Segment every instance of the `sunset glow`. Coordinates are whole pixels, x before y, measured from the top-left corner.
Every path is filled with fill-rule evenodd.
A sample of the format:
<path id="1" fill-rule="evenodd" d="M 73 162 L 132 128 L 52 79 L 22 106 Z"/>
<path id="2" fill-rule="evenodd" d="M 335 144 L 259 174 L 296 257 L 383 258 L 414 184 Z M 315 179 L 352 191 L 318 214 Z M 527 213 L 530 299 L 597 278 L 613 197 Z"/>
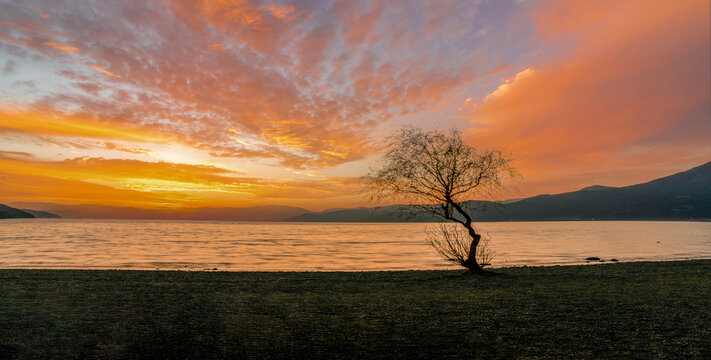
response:
<path id="1" fill-rule="evenodd" d="M 378 159 L 383 138 L 405 124 L 430 129 L 460 128 L 471 146 L 505 149 L 515 160 L 522 177 L 511 197 L 571 191 L 594 184 L 618 186 L 640 183 L 711 161 L 710 6 L 706 0 L 660 1 L 414 1 L 261 1 L 239 0 L 102 1 L 98 2 L 5 0 L 0 7 L 0 203 L 41 202 L 179 209 L 206 206 L 294 205 L 314 210 L 367 205 L 360 178 Z"/>

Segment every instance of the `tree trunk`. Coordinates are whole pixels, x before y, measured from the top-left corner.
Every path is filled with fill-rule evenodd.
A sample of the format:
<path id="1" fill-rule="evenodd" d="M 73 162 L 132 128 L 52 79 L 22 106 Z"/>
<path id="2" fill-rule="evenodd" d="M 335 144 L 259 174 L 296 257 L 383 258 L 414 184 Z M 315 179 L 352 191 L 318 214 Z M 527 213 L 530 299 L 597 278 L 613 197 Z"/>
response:
<path id="1" fill-rule="evenodd" d="M 462 264 L 467 270 L 466 274 L 475 274 L 488 273 L 478 263 L 476 256 L 477 252 L 477 248 L 481 239 L 481 235 L 477 234 L 473 228 L 470 223 L 463 224 L 467 229 L 472 240 L 469 251 L 468 257 Z"/>
<path id="2" fill-rule="evenodd" d="M 468 269 L 467 270 L 466 274 L 491 274 L 482 268 L 476 259 L 477 249 L 482 235 L 477 234 L 472 225 L 472 220 L 470 215 L 457 203 L 452 200 L 451 197 L 447 197 L 447 203 L 451 205 L 458 213 L 464 217 L 465 221 L 464 222 L 458 221 L 467 229 L 472 240 L 469 251 L 468 257 L 461 265 Z"/>

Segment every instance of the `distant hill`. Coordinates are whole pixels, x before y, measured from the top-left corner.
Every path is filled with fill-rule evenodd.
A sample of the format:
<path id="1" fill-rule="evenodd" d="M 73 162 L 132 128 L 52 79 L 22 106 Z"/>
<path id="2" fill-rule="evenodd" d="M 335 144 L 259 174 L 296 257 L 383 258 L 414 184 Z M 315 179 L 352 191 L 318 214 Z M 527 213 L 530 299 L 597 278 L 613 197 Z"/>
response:
<path id="1" fill-rule="evenodd" d="M 711 162 L 690 170 L 641 184 L 617 188 L 606 188 L 598 187 L 592 190 L 588 188 L 574 192 L 552 195 L 540 195 L 507 205 L 498 216 L 493 216 L 498 220 L 583 220 L 591 219 L 610 220 L 655 219 L 711 219 Z"/>
<path id="2" fill-rule="evenodd" d="M 29 209 L 20 209 L 23 211 L 31 214 L 36 218 L 61 218 L 61 216 L 48 212 Z"/>
<path id="3" fill-rule="evenodd" d="M 402 216 L 401 211 L 402 205 L 390 205 L 385 207 L 371 208 L 363 207 L 348 209 L 332 209 L 319 212 L 301 214 L 287 219 L 284 221 L 309 222 L 399 222 L 403 221 L 420 222 L 432 221 L 433 219 L 426 216 L 422 216 L 406 219 Z"/>
<path id="4" fill-rule="evenodd" d="M 711 219 L 711 162 L 690 170 L 641 184 L 617 188 L 597 185 L 584 188 L 578 191 L 552 195 L 541 195 L 512 202 L 497 203 L 485 202 L 469 202 L 484 210 L 474 212 L 474 221 L 534 221 L 557 220 L 656 220 Z M 287 221 L 363 222 L 399 222 L 407 220 L 400 216 L 399 206 L 389 206 L 380 208 L 363 208 L 304 214 L 293 217 Z M 437 219 L 429 217 L 418 217 L 408 221 L 432 221 Z"/>
<path id="5" fill-rule="evenodd" d="M 35 216 L 25 211 L 15 208 L 6 205 L 0 204 L 0 219 L 24 218 L 34 218 Z"/>
<path id="6" fill-rule="evenodd" d="M 267 205 L 263 206 L 224 208 L 213 208 L 207 207 L 192 209 L 181 219 L 200 220 L 228 220 L 251 221 L 278 221 L 309 212 L 309 210 L 303 208 L 277 205 Z"/>
<path id="7" fill-rule="evenodd" d="M 589 186 L 582 189 L 579 191 L 595 191 L 613 189 L 614 187 L 605 186 L 599 185 L 592 185 L 594 186 Z"/>
<path id="8" fill-rule="evenodd" d="M 310 212 L 302 208 L 276 205 L 271 205 L 248 207 L 213 208 L 209 207 L 182 209 L 146 209 L 131 207 L 122 207 L 86 204 L 76 205 L 66 205 L 51 203 L 39 203 L 17 202 L 13 206 L 36 209 L 58 215 L 64 218 L 103 219 L 146 219 L 213 220 L 248 221 L 277 221 L 305 213 Z"/>

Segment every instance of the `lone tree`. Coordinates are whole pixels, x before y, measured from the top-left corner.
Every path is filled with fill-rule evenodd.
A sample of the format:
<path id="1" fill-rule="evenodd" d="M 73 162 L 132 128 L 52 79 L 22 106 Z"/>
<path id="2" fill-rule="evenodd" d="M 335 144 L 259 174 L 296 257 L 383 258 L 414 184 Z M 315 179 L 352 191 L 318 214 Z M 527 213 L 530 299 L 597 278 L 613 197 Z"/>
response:
<path id="1" fill-rule="evenodd" d="M 409 215 L 428 214 L 445 221 L 450 221 L 461 225 L 466 234 L 463 238 L 456 233 L 462 234 L 451 227 L 441 226 L 441 236 L 434 237 L 428 234 L 428 241 L 435 250 L 447 260 L 457 263 L 466 268 L 468 274 L 486 273 L 477 259 L 477 250 L 481 241 L 481 235 L 473 228 L 471 212 L 478 202 L 471 201 L 473 196 L 486 197 L 501 189 L 505 180 L 517 176 L 517 172 L 511 165 L 511 159 L 499 150 L 479 150 L 462 142 L 462 134 L 459 130 L 441 131 L 426 131 L 416 128 L 406 127 L 386 139 L 386 151 L 382 158 L 381 168 L 374 169 L 365 177 L 367 190 L 373 193 L 373 198 L 401 201 L 409 205 L 406 209 Z"/>

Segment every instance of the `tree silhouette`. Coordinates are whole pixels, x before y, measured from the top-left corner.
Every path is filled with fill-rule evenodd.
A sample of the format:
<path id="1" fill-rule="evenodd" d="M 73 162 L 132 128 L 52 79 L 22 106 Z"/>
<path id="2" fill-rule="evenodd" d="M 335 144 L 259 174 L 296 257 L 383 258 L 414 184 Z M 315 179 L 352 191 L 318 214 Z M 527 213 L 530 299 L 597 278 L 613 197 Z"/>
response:
<path id="1" fill-rule="evenodd" d="M 461 132 L 457 130 L 443 131 L 425 131 L 418 128 L 406 127 L 386 139 L 385 146 L 386 150 L 381 160 L 381 167 L 373 170 L 365 177 L 366 190 L 373 194 L 373 198 L 401 201 L 408 205 L 405 209 L 412 216 L 422 213 L 432 215 L 444 221 L 450 221 L 461 225 L 466 231 L 470 240 L 468 246 L 453 245 L 451 229 L 442 226 L 443 231 L 439 237 L 428 236 L 428 242 L 446 259 L 457 263 L 466 268 L 469 274 L 486 273 L 477 259 L 477 249 L 481 241 L 481 236 L 473 227 L 471 212 L 476 206 L 476 202 L 469 201 L 475 196 L 487 197 L 502 189 L 505 180 L 518 176 L 517 172 L 511 165 L 512 159 L 499 150 L 481 150 L 463 143 Z"/>

